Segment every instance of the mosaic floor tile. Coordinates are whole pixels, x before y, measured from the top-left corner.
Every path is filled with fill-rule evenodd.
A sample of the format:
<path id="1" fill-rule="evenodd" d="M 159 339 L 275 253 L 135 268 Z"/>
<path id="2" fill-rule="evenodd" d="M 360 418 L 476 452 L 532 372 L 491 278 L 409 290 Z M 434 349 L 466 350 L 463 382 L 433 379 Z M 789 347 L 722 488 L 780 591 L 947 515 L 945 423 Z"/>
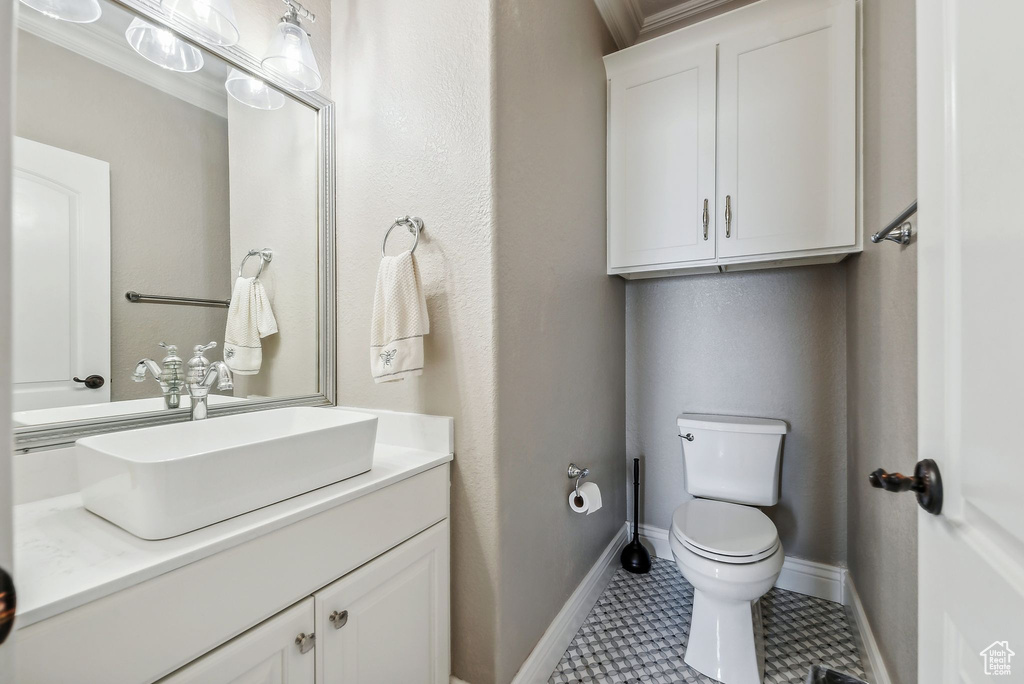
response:
<path id="1" fill-rule="evenodd" d="M 655 558 L 649 575 L 634 575 L 619 569 L 578 632 L 549 679 L 550 684 L 589 682 L 614 683 L 717 684 L 714 680 L 691 669 L 683 663 L 694 589 L 682 576 L 673 562 Z M 761 601 L 765 638 L 766 660 L 765 684 L 803 684 L 811 665 L 820 664 L 859 678 L 865 677 L 862 661 L 843 606 L 837 603 L 773 588 Z"/>

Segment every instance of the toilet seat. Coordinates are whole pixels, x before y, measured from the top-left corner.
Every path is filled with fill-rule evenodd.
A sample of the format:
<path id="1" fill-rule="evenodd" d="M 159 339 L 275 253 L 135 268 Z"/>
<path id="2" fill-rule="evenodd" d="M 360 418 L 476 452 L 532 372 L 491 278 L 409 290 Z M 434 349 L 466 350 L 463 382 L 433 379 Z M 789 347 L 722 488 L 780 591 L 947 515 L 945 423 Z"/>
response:
<path id="1" fill-rule="evenodd" d="M 681 544 L 694 553 L 708 559 L 731 564 L 753 563 L 771 556 L 780 546 L 777 530 L 772 522 L 766 515 L 756 508 L 730 503 L 705 499 L 694 499 L 679 506 L 673 515 L 672 534 Z"/>

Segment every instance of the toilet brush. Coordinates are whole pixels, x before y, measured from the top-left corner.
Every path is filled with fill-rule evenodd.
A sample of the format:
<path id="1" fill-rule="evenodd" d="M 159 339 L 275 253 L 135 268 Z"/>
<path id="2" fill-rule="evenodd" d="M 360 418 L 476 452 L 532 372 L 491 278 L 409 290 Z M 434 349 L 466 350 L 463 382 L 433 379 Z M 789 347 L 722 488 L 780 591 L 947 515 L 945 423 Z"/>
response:
<path id="1" fill-rule="evenodd" d="M 623 569 L 635 574 L 644 574 L 649 572 L 651 568 L 651 560 L 648 550 L 640 543 L 638 532 L 639 468 L 639 458 L 633 458 L 633 534 L 631 542 L 626 545 L 621 554 L 620 559 Z"/>

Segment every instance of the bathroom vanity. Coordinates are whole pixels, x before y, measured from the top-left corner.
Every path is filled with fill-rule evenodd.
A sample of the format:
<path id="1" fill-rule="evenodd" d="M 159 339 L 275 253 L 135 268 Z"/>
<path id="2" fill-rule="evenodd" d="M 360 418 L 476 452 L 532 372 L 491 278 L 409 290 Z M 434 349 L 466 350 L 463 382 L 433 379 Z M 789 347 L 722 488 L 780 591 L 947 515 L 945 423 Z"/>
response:
<path id="1" fill-rule="evenodd" d="M 83 508 L 80 491 L 23 503 L 15 508 L 15 554 L 18 585 L 17 682 L 99 682 L 104 683 L 246 681 L 304 683 L 378 681 L 447 683 L 449 674 L 449 469 L 452 453 L 452 419 L 359 409 L 379 419 L 372 469 L 362 474 L 176 537 L 149 542 L 137 537 Z M 50 452 L 50 461 L 60 467 L 63 452 Z M 73 467 L 73 453 L 66 453 L 66 465 Z"/>

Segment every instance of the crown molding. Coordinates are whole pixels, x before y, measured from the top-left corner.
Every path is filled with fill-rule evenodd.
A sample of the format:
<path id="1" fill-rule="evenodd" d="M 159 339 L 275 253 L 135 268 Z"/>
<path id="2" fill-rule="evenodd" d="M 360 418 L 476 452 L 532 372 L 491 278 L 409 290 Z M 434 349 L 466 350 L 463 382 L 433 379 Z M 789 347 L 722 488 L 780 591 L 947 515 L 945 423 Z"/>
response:
<path id="1" fill-rule="evenodd" d="M 81 25 L 50 19 L 34 11 L 24 10 L 19 12 L 17 25 L 20 29 L 198 107 L 224 118 L 227 118 L 227 101 L 222 79 L 218 79 L 205 69 L 189 74 L 181 74 L 152 65 L 134 51 L 120 33 L 112 33 L 104 26 L 92 25 L 92 30 L 84 30 Z M 210 53 L 205 53 L 204 58 L 211 59 Z"/>
<path id="2" fill-rule="evenodd" d="M 642 16 L 635 0 L 594 0 L 594 1 L 618 48 L 622 49 L 634 45 L 640 33 L 642 23 Z"/>
<path id="3" fill-rule="evenodd" d="M 694 16 L 711 10 L 734 1 L 735 0 L 684 0 L 680 4 L 644 18 L 640 30 L 640 34 L 648 33 L 687 19 Z M 627 0 L 634 3 L 636 0 Z"/>
<path id="4" fill-rule="evenodd" d="M 730 3 L 736 0 L 682 0 L 675 6 L 645 17 L 639 5 L 639 0 L 594 0 L 619 49 L 632 46 L 642 36 Z"/>

